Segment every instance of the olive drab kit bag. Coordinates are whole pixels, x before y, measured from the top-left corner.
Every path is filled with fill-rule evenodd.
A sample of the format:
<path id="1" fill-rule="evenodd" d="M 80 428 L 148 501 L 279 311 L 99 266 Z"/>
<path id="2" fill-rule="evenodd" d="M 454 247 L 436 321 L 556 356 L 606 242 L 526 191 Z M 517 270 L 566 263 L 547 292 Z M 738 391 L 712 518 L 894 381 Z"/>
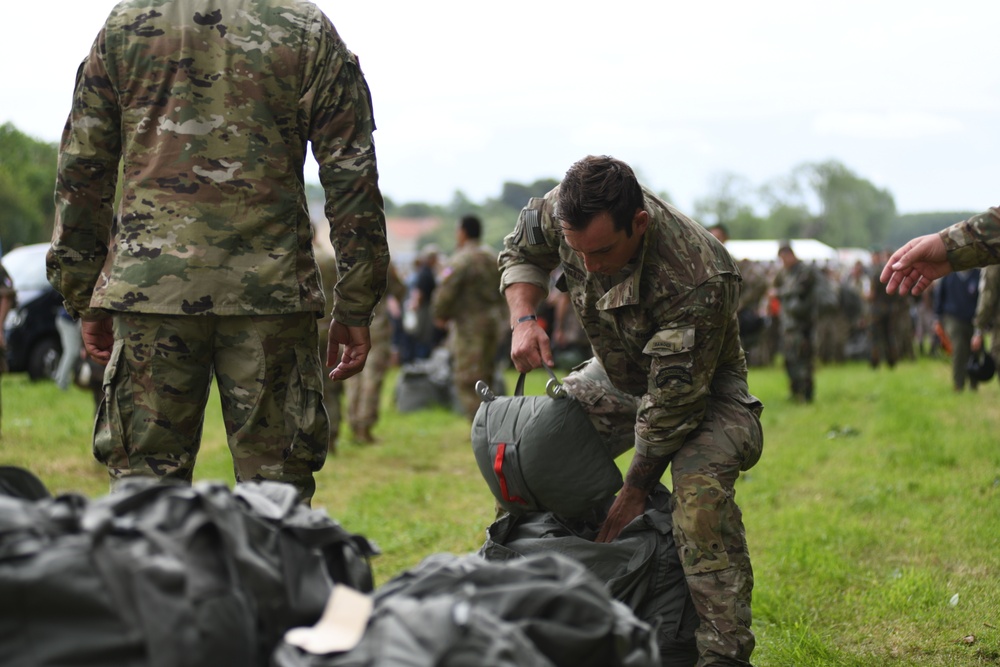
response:
<path id="1" fill-rule="evenodd" d="M 625 527 L 619 537 L 609 543 L 595 543 L 600 521 L 567 520 L 547 511 L 515 515 L 508 513 L 499 517 L 487 530 L 487 539 L 478 554 L 492 562 L 516 562 L 542 554 L 555 553 L 572 558 L 602 581 L 611 596 L 629 607 L 640 620 L 655 628 L 661 667 L 693 667 L 698 659 L 695 635 L 699 620 L 692 601 L 673 536 L 673 521 L 670 512 L 670 492 L 659 483 L 647 498 L 645 511 Z"/>
<path id="2" fill-rule="evenodd" d="M 537 511 L 550 511 L 565 517 L 585 517 L 611 500 L 623 484 L 622 475 L 608 449 L 582 406 L 566 392 L 551 369 L 546 368 L 550 375 L 545 396 L 524 396 L 524 373 L 519 376 L 513 396 L 495 396 L 483 381 L 476 385 L 483 400 L 473 421 L 471 433 L 472 446 L 478 467 L 500 507 L 514 514 Z"/>
<path id="3" fill-rule="evenodd" d="M 107 496 L 92 501 L 76 493 L 40 498 L 30 485 L 10 483 L 0 489 L 0 662 L 7 667 L 228 667 L 266 666 L 287 629 L 316 622 L 337 582 L 365 592 L 373 589 L 369 558 L 379 552 L 366 538 L 351 534 L 324 513 L 299 504 L 294 487 L 276 482 L 247 482 L 231 490 L 222 483 L 200 483 L 190 486 L 135 479 Z"/>
<path id="4" fill-rule="evenodd" d="M 554 553 L 533 555 L 511 564 L 487 561 L 475 555 L 435 554 L 381 586 L 374 594 L 373 609 L 360 642 L 346 652 L 313 653 L 284 640 L 274 654 L 273 667 L 660 667 L 660 663 L 652 627 L 636 618 L 626 605 L 611 598 L 600 581 L 575 560 Z"/>

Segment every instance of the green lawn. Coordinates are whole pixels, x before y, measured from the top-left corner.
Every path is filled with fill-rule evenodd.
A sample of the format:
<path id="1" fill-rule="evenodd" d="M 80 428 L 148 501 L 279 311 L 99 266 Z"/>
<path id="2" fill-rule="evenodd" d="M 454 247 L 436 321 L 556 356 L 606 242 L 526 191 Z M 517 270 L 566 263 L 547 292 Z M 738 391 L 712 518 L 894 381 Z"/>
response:
<path id="1" fill-rule="evenodd" d="M 751 388 L 764 402 L 765 452 L 760 462 L 737 485 L 738 499 L 744 511 L 755 571 L 754 628 L 759 641 L 754 661 L 758 667 L 819 666 L 943 666 L 1000 665 L 1000 423 L 1000 383 L 994 381 L 977 393 L 953 394 L 945 360 L 925 359 L 890 370 L 855 364 L 819 369 L 816 404 L 803 406 L 786 401 L 786 381 L 780 368 L 751 369 Z M 349 431 L 319 476 L 315 507 L 323 507 L 348 529 L 374 540 L 384 553 L 372 563 L 379 584 L 434 552 L 464 553 L 479 548 L 493 513 L 493 501 L 472 459 L 467 422 L 443 409 L 398 415 L 390 402 L 394 376 L 387 382 L 382 421 L 374 431 L 381 441 L 372 447 L 352 444 Z M 77 491 L 94 497 L 106 492 L 105 471 L 91 459 L 89 442 L 93 407 L 88 392 L 61 392 L 50 382 L 30 383 L 21 375 L 3 376 L 3 436 L 0 440 L 0 462 L 31 468 L 54 492 Z M 233 480 L 216 399 L 211 401 L 204 442 L 197 478 Z M 529 376 L 529 392 L 539 393 L 547 376 L 539 372 Z"/>

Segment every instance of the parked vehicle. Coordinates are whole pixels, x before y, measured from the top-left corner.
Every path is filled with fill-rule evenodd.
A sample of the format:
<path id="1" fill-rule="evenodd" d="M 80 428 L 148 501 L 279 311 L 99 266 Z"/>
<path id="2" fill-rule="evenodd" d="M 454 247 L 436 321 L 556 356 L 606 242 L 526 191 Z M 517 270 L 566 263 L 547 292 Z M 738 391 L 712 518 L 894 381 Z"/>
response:
<path id="1" fill-rule="evenodd" d="M 42 243 L 18 247 L 4 254 L 0 260 L 12 279 L 17 296 L 16 306 L 10 311 L 3 325 L 7 346 L 8 365 L 11 372 L 27 372 L 32 380 L 51 379 L 60 360 L 62 349 L 56 321 L 62 307 L 63 300 L 60 294 L 48 284 L 45 273 L 45 256 L 50 244 Z"/>

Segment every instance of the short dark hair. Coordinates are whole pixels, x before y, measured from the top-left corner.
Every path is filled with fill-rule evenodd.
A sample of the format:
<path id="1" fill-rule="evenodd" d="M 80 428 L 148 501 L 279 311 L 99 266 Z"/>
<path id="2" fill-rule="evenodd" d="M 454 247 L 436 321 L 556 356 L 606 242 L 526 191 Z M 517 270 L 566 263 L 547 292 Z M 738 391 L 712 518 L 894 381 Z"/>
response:
<path id="1" fill-rule="evenodd" d="M 724 236 L 728 237 L 730 236 L 729 231 L 727 227 L 724 223 L 719 222 L 709 227 L 709 231 L 714 230 L 719 230 Z"/>
<path id="2" fill-rule="evenodd" d="M 616 231 L 624 230 L 631 238 L 633 218 L 638 211 L 644 208 L 644 195 L 633 170 L 625 163 L 609 156 L 588 156 L 571 165 L 560 185 L 556 213 L 557 218 L 577 230 L 585 229 L 594 217 L 605 212 L 611 216 Z"/>
<path id="3" fill-rule="evenodd" d="M 463 216 L 460 220 L 460 227 L 468 238 L 475 240 L 481 238 L 482 228 L 481 220 L 477 216 L 470 214 Z"/>

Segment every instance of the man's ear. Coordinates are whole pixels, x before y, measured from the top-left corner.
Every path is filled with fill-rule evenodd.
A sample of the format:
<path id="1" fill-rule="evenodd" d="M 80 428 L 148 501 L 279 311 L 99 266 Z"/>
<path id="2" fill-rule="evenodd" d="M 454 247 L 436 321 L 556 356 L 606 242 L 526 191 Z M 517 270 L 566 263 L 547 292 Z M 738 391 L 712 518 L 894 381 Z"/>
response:
<path id="1" fill-rule="evenodd" d="M 649 223 L 649 213 L 643 209 L 641 209 L 636 212 L 632 222 L 633 232 L 639 235 L 644 234 L 648 227 Z"/>

